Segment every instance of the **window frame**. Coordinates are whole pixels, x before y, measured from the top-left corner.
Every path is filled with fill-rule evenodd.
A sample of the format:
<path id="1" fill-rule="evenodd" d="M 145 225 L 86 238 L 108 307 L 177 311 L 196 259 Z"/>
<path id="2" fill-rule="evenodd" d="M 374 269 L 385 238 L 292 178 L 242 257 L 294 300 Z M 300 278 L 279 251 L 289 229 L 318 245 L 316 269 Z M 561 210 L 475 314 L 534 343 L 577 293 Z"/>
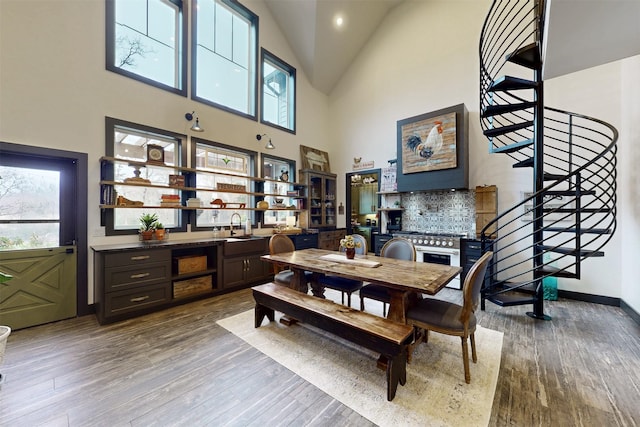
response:
<path id="1" fill-rule="evenodd" d="M 260 164 L 260 173 L 262 178 L 274 179 L 278 179 L 278 177 L 265 177 L 265 162 L 272 161 L 280 163 L 285 163 L 289 165 L 289 178 L 285 185 L 292 185 L 297 183 L 296 178 L 296 161 L 291 159 L 281 157 L 266 153 L 261 153 Z M 288 216 L 292 216 L 298 219 L 299 212 L 291 211 L 272 211 L 276 218 L 275 222 L 266 223 L 266 218 L 267 212 L 260 212 L 262 225 L 264 228 L 275 227 L 279 225 L 285 225 L 285 221 L 278 221 L 279 216 L 280 217 L 284 218 Z M 265 184 L 264 193 L 271 193 L 268 189 Z M 271 196 L 264 196 L 262 200 L 271 199 Z"/>
<path id="2" fill-rule="evenodd" d="M 105 15 L 106 41 L 106 69 L 110 71 L 172 93 L 187 97 L 187 74 L 188 76 L 187 64 L 188 40 L 187 42 L 188 26 L 187 14 L 185 10 L 187 1 L 177 0 L 165 0 L 177 6 L 180 12 L 180 27 L 181 42 L 176 44 L 180 51 L 176 70 L 179 74 L 180 87 L 173 87 L 137 73 L 120 68 L 115 65 L 116 35 L 115 9 L 117 0 L 106 0 L 105 5 L 106 11 Z"/>
<path id="3" fill-rule="evenodd" d="M 230 113 L 256 121 L 258 120 L 258 93 L 259 89 L 258 74 L 259 66 L 258 62 L 259 32 L 259 16 L 241 4 L 236 0 L 210 0 L 221 3 L 232 10 L 232 12 L 242 16 L 245 19 L 249 21 L 252 29 L 253 43 L 249 46 L 251 61 L 252 61 L 250 73 L 251 77 L 247 89 L 251 92 L 249 93 L 250 111 L 246 113 L 197 95 L 198 84 L 197 73 L 198 53 L 197 55 L 198 43 L 197 31 L 198 29 L 198 8 L 197 4 L 199 0 L 193 0 L 193 5 L 191 15 L 191 99 L 196 101 Z"/>
<path id="4" fill-rule="evenodd" d="M 201 138 L 192 137 L 190 147 L 190 163 L 195 172 L 194 175 L 193 187 L 197 187 L 197 182 L 196 178 L 199 173 L 202 173 L 215 175 L 217 173 L 207 170 L 202 170 L 198 169 L 196 155 L 199 144 L 240 153 L 249 157 L 246 178 L 250 188 L 247 189 L 247 193 L 252 193 L 256 191 L 257 164 L 258 160 L 258 152 Z M 197 220 L 198 211 L 193 211 L 190 217 L 191 231 L 211 231 L 213 226 L 208 224 L 203 226 L 199 226 Z M 254 224 L 256 220 L 255 211 L 247 209 L 236 209 L 246 213 L 247 218 L 251 218 L 251 223 Z M 255 207 L 256 199 L 256 195 L 248 194 L 248 202 L 247 208 Z M 203 205 L 209 206 L 208 201 L 202 201 Z M 223 227 L 227 225 L 222 224 Z"/>
<path id="5" fill-rule="evenodd" d="M 175 167 L 185 167 L 185 162 L 187 151 L 186 145 L 187 137 L 186 135 L 123 120 L 109 117 L 105 117 L 105 155 L 108 157 L 115 157 L 115 143 L 114 136 L 116 127 L 129 128 L 137 132 L 155 134 L 159 136 L 174 139 L 177 141 L 178 146 L 175 153 Z M 139 227 L 127 229 L 115 229 L 115 208 L 103 209 L 101 222 L 105 227 L 105 236 L 128 235 L 137 235 Z M 189 218 L 188 210 L 177 208 L 181 211 L 178 216 L 179 224 L 175 227 L 167 228 L 172 232 L 186 232 Z M 101 179 L 114 181 L 114 164 L 102 164 Z M 182 194 L 181 199 L 189 198 L 184 190 L 180 190 Z M 167 175 L 172 166 L 167 164 Z M 150 209 L 143 206 L 141 209 Z"/>
<path id="6" fill-rule="evenodd" d="M 266 125 L 296 135 L 297 101 L 297 85 L 296 68 L 290 65 L 266 49 L 261 47 L 260 89 L 260 122 Z M 288 121 L 290 121 L 292 128 L 285 127 L 279 124 L 266 120 L 264 116 L 265 110 L 264 105 L 265 95 L 264 66 L 265 62 L 269 62 L 272 67 L 279 69 L 288 75 L 288 97 L 287 101 L 289 114 Z"/>

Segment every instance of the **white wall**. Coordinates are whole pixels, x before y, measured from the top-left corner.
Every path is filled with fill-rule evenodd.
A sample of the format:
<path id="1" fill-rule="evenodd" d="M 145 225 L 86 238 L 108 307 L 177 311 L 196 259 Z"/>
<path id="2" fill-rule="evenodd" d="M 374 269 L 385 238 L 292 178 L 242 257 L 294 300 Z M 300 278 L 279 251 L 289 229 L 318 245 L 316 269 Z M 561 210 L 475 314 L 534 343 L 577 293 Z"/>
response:
<path id="1" fill-rule="evenodd" d="M 497 184 L 499 193 L 499 211 L 508 208 L 520 199 L 520 192 L 530 190 L 532 186 L 531 170 L 513 170 L 508 156 L 488 154 L 488 143 L 479 126 L 479 74 L 478 43 L 482 25 L 491 1 L 406 1 L 397 6 L 385 20 L 330 96 L 330 118 L 332 125 L 332 168 L 350 172 L 353 156 L 374 161 L 376 167 L 386 166 L 388 160 L 396 157 L 396 121 L 464 102 L 469 111 L 470 159 L 470 188 L 484 184 Z M 634 110 L 636 121 L 632 124 L 637 127 L 638 107 L 628 108 L 638 97 L 638 84 L 634 82 L 636 93 L 628 95 L 623 104 L 622 95 L 627 92 L 621 77 L 621 61 L 545 82 L 545 100 L 547 105 L 585 114 L 609 121 L 621 131 L 620 158 L 630 169 L 629 146 L 634 146 L 627 128 L 621 129 L 625 116 L 632 123 L 630 116 Z M 630 289 L 631 263 L 622 263 L 622 252 L 631 259 L 637 259 L 639 253 L 637 234 L 627 234 L 626 221 L 620 221 L 618 232 L 604 249 L 606 256 L 584 262 L 582 280 L 559 279 L 560 289 L 613 297 L 622 297 L 638 311 L 639 290 Z M 630 202 L 629 186 L 622 177 L 619 181 L 620 208 L 624 210 Z M 627 77 L 630 81 L 634 70 L 629 70 Z M 640 210 L 636 196 L 634 200 L 636 210 Z M 624 294 L 621 284 L 624 277 L 625 283 Z"/>
<path id="2" fill-rule="evenodd" d="M 0 140 L 12 143 L 54 148 L 88 153 L 89 161 L 88 233 L 90 245 L 136 241 L 136 236 L 111 237 L 107 238 L 94 236 L 99 229 L 99 158 L 105 154 L 105 115 L 179 133 L 188 133 L 189 124 L 183 115 L 195 109 L 205 132 L 195 136 L 257 151 L 263 151 L 264 141 L 258 142 L 254 135 L 267 132 L 276 147 L 271 154 L 299 161 L 299 144 L 327 150 L 328 97 L 312 88 L 275 22 L 262 0 L 242 1 L 260 17 L 260 44 L 297 69 L 297 135 L 283 132 L 158 89 L 105 70 L 105 2 L 101 0 L 80 1 L 74 0 L 0 0 Z M 92 261 L 89 254 L 89 302 L 93 301 Z M 174 233 L 172 239 L 194 237 L 194 233 Z"/>

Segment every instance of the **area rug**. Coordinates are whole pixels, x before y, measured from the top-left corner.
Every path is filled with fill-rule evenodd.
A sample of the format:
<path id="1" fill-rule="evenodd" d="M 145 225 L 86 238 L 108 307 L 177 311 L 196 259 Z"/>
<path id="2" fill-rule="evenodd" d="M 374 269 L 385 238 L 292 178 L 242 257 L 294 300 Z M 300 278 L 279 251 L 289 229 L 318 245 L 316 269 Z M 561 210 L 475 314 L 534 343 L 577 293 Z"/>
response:
<path id="1" fill-rule="evenodd" d="M 465 384 L 461 353 L 460 338 L 431 333 L 428 344 L 421 344 L 417 347 L 411 364 L 407 365 L 407 383 L 403 386 L 399 385 L 394 401 L 386 401 L 386 382 L 384 372 L 376 367 L 377 354 L 308 325 L 298 324 L 288 327 L 278 322 L 280 313 L 276 313 L 276 323 L 265 320 L 260 328 L 254 328 L 254 314 L 251 310 L 216 322 L 268 356 L 379 426 L 486 426 L 489 421 L 499 370 L 503 337 L 501 332 L 479 327 L 476 331 L 478 363 L 471 363 L 471 384 Z"/>

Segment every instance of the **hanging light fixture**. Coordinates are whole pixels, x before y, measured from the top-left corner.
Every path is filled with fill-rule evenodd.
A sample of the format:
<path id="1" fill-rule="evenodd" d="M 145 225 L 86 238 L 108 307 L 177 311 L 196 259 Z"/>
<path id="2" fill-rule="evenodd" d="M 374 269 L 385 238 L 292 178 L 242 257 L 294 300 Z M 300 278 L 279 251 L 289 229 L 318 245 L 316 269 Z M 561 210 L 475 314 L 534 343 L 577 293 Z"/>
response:
<path id="1" fill-rule="evenodd" d="M 272 144 L 271 139 L 266 133 L 264 134 L 258 134 L 257 133 L 256 138 L 259 142 L 264 136 L 268 137 L 268 141 L 265 146 L 265 149 L 275 149 L 275 146 Z"/>
<path id="2" fill-rule="evenodd" d="M 191 126 L 190 130 L 197 132 L 204 132 L 204 129 L 200 126 L 198 117 L 195 117 L 195 123 Z M 190 122 L 191 121 L 193 120 L 195 114 L 195 110 L 191 113 L 186 112 L 185 116 L 186 120 Z"/>

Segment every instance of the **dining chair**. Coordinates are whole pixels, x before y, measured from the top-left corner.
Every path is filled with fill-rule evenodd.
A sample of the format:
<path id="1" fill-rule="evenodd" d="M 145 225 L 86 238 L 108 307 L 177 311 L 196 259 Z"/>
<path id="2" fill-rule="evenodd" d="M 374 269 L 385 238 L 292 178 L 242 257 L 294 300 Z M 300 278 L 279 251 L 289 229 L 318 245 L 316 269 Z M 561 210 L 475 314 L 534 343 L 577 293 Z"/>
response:
<path id="1" fill-rule="evenodd" d="M 423 342 L 428 342 L 429 331 L 461 337 L 464 369 L 466 383 L 470 383 L 468 348 L 467 341 L 470 337 L 473 363 L 477 363 L 477 358 L 474 335 L 476 328 L 477 320 L 474 314 L 480 300 L 481 287 L 484 281 L 486 270 L 494 253 L 489 251 L 482 255 L 471 268 L 465 279 L 463 287 L 463 306 L 450 302 L 433 298 L 425 298 L 420 300 L 406 312 L 407 323 L 413 326 L 417 336 L 419 331 L 423 330 Z M 420 340 L 416 340 L 410 351 L 418 344 Z"/>
<path id="2" fill-rule="evenodd" d="M 344 306 L 344 297 L 347 293 L 347 306 L 351 307 L 351 294 L 361 289 L 364 284 L 361 280 L 350 279 L 331 275 L 324 275 L 319 278 L 319 283 L 323 285 L 326 288 L 337 290 L 341 292 L 341 301 Z M 360 243 L 360 247 L 356 247 L 356 254 L 364 255 L 368 253 L 367 242 L 364 236 L 357 234 L 353 234 L 354 241 Z M 341 251 L 344 251 L 344 248 L 340 248 Z"/>
<path id="3" fill-rule="evenodd" d="M 382 257 L 392 258 L 396 259 L 414 261 L 416 260 L 416 251 L 412 242 L 403 238 L 392 238 L 384 244 L 379 255 Z M 360 310 L 365 311 L 364 298 L 374 299 L 383 303 L 383 316 L 386 317 L 386 306 L 390 301 L 390 296 L 385 286 L 373 284 L 367 284 L 362 287 L 359 292 L 360 298 Z"/>
<path id="4" fill-rule="evenodd" d="M 296 249 L 293 241 L 287 235 L 281 234 L 274 234 L 269 241 L 269 253 L 272 255 L 289 252 L 294 252 Z M 273 264 L 274 272 L 274 282 L 290 287 L 290 285 L 294 275 L 293 271 L 286 269 L 282 266 L 277 264 Z M 305 279 L 305 283 L 308 284 L 311 280 L 312 273 L 308 271 L 304 271 Z"/>

